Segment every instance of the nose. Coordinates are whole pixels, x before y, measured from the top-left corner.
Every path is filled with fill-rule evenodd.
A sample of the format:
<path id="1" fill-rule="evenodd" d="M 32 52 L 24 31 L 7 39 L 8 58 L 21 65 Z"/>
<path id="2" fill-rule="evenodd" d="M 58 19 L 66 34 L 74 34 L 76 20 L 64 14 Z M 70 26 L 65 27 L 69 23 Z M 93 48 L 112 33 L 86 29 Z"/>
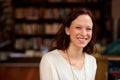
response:
<path id="1" fill-rule="evenodd" d="M 87 34 L 87 33 L 86 29 L 81 29 L 81 35 L 84 36 Z"/>

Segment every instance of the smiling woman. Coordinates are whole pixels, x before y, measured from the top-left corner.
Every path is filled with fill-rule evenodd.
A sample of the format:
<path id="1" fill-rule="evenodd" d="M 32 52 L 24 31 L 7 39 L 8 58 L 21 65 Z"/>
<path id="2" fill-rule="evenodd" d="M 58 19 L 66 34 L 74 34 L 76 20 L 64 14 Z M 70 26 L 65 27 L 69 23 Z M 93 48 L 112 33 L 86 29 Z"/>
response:
<path id="1" fill-rule="evenodd" d="M 58 32 L 56 37 L 51 44 L 51 50 L 53 50 L 49 52 L 43 56 L 39 66 L 40 70 L 40 80 L 95 80 L 96 71 L 97 67 L 96 60 L 91 54 L 94 52 L 94 47 L 96 40 L 96 27 L 94 21 L 94 17 L 90 10 L 89 10 L 85 8 L 80 8 L 73 10 L 65 19 L 59 31 Z"/>
<path id="2" fill-rule="evenodd" d="M 70 26 L 71 27 L 67 27 L 65 28 L 67 35 L 70 35 L 71 43 L 75 43 L 73 45 L 75 44 L 77 46 L 79 47 L 77 48 L 84 47 L 88 44 L 91 39 L 92 35 L 92 30 L 93 24 L 91 19 L 90 16 L 89 16 L 86 14 L 85 14 L 83 15 L 78 16 L 75 20 L 73 20 Z"/>

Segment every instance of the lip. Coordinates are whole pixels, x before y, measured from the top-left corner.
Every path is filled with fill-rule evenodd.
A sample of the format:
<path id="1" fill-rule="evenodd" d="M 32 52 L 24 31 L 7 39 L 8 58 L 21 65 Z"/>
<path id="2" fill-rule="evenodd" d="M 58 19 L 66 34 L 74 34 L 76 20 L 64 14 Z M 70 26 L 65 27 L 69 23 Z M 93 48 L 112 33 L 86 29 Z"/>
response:
<path id="1" fill-rule="evenodd" d="M 87 38 L 77 38 L 80 43 L 86 43 Z"/>

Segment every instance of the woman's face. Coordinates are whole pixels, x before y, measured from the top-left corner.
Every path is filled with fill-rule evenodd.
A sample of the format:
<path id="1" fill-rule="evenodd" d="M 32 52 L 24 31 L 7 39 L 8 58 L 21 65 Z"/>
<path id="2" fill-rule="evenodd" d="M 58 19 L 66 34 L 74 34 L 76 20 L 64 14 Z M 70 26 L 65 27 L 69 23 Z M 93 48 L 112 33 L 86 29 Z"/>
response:
<path id="1" fill-rule="evenodd" d="M 86 14 L 84 14 L 79 16 L 74 20 L 73 20 L 70 26 L 71 27 L 66 27 L 65 31 L 66 29 L 66 34 L 70 36 L 70 45 L 73 45 L 79 48 L 84 48 L 90 41 L 92 37 L 92 32 L 93 24 L 92 20 L 90 16 Z"/>

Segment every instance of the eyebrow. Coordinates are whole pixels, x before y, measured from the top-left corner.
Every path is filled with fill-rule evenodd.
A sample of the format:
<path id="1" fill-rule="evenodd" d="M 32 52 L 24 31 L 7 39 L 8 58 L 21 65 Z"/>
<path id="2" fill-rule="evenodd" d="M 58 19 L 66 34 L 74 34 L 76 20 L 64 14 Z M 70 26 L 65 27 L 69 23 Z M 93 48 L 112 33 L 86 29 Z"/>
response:
<path id="1" fill-rule="evenodd" d="M 82 26 L 84 25 L 76 24 L 76 26 Z M 92 26 L 86 25 L 88 26 L 85 27 L 94 27 Z"/>

